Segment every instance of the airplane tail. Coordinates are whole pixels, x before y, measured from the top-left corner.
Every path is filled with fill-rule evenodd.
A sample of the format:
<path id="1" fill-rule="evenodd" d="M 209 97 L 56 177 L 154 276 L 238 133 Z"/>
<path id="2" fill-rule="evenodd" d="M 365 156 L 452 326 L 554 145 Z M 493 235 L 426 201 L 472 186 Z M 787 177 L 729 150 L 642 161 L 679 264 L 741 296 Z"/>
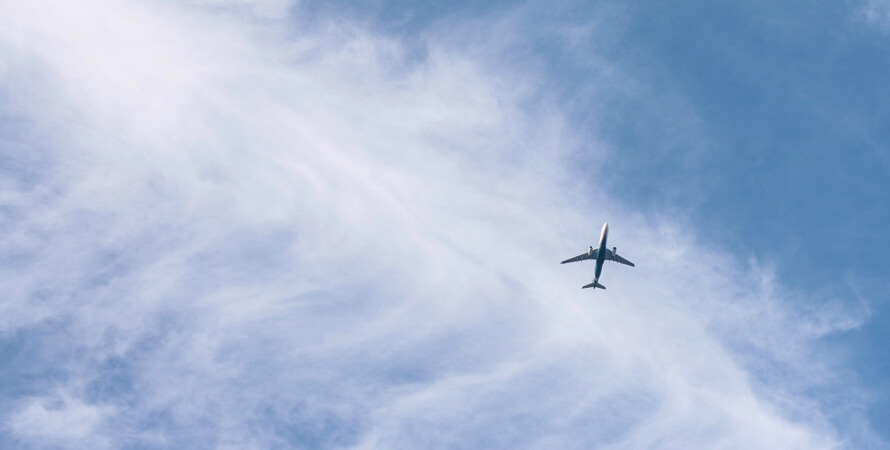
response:
<path id="1" fill-rule="evenodd" d="M 592 288 L 596 289 L 597 288 L 606 289 L 606 287 L 598 282 L 599 281 L 594 280 L 592 283 L 582 286 L 582 289 L 588 288 Z"/>

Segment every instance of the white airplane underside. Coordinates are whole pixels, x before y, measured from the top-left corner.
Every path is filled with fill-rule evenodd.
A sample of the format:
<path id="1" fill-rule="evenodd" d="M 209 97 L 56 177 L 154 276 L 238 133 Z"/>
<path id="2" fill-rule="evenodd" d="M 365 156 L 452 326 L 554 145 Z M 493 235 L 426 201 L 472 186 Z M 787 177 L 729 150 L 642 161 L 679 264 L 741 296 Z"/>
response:
<path id="1" fill-rule="evenodd" d="M 614 253 L 614 250 L 604 249 L 605 253 L 604 260 L 613 261 L 633 267 L 635 267 L 635 264 L 628 260 Z M 591 249 L 593 250 L 561 262 L 563 264 L 591 259 L 596 261 L 599 249 Z"/>
<path id="2" fill-rule="evenodd" d="M 617 254 L 617 248 L 607 249 L 606 244 L 609 230 L 608 223 L 605 223 L 602 230 L 598 248 L 589 247 L 587 252 L 572 258 L 565 260 L 561 264 L 569 263 L 587 260 L 596 260 L 595 272 L 595 276 L 592 282 L 581 287 L 583 288 L 597 288 L 606 289 L 606 287 L 598 282 L 602 269 L 604 261 L 613 261 L 633 267 L 635 266 L 633 263 Z"/>

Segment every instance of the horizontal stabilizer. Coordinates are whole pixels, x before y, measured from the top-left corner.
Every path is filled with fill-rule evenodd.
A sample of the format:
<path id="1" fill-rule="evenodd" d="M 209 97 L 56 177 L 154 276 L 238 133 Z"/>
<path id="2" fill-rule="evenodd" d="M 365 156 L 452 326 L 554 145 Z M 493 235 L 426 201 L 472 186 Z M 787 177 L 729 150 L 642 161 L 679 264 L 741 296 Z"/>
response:
<path id="1" fill-rule="evenodd" d="M 597 281 L 593 281 L 592 283 L 582 286 L 582 289 L 589 288 L 597 288 L 606 289 L 606 287 L 598 282 Z"/>

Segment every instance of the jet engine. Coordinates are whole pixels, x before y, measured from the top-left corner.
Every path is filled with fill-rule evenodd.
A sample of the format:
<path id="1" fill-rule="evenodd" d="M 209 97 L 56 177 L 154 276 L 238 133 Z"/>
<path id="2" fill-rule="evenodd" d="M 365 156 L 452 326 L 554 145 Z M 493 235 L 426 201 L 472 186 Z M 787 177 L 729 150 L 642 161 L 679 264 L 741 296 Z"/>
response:
<path id="1" fill-rule="evenodd" d="M 593 254 L 593 248 L 594 247 L 590 246 L 589 245 L 588 256 L 592 256 Z"/>
<path id="2" fill-rule="evenodd" d="M 612 251 L 613 255 L 617 255 L 617 247 L 613 247 Z"/>

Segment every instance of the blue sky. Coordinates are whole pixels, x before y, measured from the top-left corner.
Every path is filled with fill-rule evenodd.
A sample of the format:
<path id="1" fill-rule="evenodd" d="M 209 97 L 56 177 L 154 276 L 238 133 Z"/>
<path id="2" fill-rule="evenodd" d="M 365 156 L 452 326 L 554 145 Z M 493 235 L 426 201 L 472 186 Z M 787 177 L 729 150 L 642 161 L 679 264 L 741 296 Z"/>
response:
<path id="1" fill-rule="evenodd" d="M 890 404 L 886 235 L 890 197 L 889 106 L 890 3 L 879 0 L 839 2 L 514 2 L 430 4 L 386 1 L 312 2 L 223 0 L 119 2 L 95 0 L 73 6 L 40 1 L 0 6 L 0 158 L 2 188 L 0 335 L 0 447 L 30 448 L 886 448 Z M 556 264 L 592 245 L 604 220 L 613 226 L 609 241 L 638 267 L 606 266 L 601 280 L 607 291 L 579 290 L 592 277 L 592 266 Z"/>
<path id="2" fill-rule="evenodd" d="M 890 219 L 890 157 L 887 121 L 890 88 L 885 81 L 890 69 L 885 19 L 889 6 L 879 2 L 691 2 L 680 4 L 641 1 L 618 6 L 607 2 L 566 2 L 553 6 L 531 6 L 537 13 L 526 25 L 528 49 L 510 49 L 523 56 L 533 52 L 532 64 L 544 64 L 549 86 L 570 109 L 576 125 L 594 127 L 616 150 L 606 162 L 605 188 L 641 210 L 671 209 L 685 216 L 699 239 L 741 254 L 749 253 L 772 264 L 787 286 L 819 301 L 837 298 L 849 303 L 851 308 L 870 310 L 870 318 L 854 331 L 833 337 L 847 347 L 849 362 L 873 392 L 871 414 L 876 424 L 886 422 L 890 413 L 889 356 L 885 344 L 888 326 L 887 266 L 884 251 L 890 243 L 884 230 Z M 451 14 L 462 18 L 495 13 L 504 6 L 462 5 L 448 11 L 407 2 L 360 2 L 355 15 L 375 17 L 371 21 L 391 32 L 412 34 Z M 643 82 L 642 93 L 623 90 L 589 92 L 590 79 L 597 79 L 599 67 L 590 67 L 591 51 L 631 72 Z M 549 25 L 578 26 L 593 20 L 609 21 L 607 36 L 591 35 L 568 47 Z M 610 105 L 607 116 L 589 117 L 599 101 Z"/>

